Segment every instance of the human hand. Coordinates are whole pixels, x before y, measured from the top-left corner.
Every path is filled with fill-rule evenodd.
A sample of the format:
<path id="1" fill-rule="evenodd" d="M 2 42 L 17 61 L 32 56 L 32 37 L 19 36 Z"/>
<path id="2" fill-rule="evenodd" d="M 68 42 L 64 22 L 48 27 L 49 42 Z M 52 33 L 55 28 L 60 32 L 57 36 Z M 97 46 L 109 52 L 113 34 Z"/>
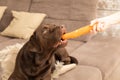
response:
<path id="1" fill-rule="evenodd" d="M 98 32 L 101 32 L 105 30 L 109 27 L 110 23 L 110 22 L 109 18 L 103 17 L 105 18 L 100 18 L 92 20 L 90 25 L 93 26 L 93 29 L 90 31 L 95 34 Z"/>

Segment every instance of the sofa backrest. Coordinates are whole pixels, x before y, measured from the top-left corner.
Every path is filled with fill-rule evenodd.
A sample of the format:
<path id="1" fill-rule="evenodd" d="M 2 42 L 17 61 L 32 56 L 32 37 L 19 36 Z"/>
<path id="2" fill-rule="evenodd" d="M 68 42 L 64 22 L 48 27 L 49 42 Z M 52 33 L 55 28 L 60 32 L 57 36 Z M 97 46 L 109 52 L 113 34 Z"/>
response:
<path id="1" fill-rule="evenodd" d="M 10 23 L 13 17 L 12 16 L 11 10 L 25 11 L 28 11 L 29 9 L 30 4 L 31 0 L 18 0 L 20 1 L 16 0 L 0 0 L 0 6 L 7 6 L 8 7 L 6 11 L 5 12 L 5 13 L 2 18 L 0 22 L 0 31 L 3 31 Z"/>
<path id="2" fill-rule="evenodd" d="M 38 12 L 47 14 L 47 16 L 44 21 L 44 23 L 53 23 L 59 25 L 65 25 L 67 27 L 67 31 L 69 32 L 79 28 L 86 25 L 90 24 L 90 21 L 96 17 L 96 5 L 98 0 L 89 0 L 91 1 L 87 0 L 0 0 L 0 5 L 4 5 L 8 6 L 8 8 L 5 13 L 1 21 L 0 22 L 0 31 L 3 31 L 9 24 L 12 19 L 12 15 L 10 11 L 13 10 L 23 11 L 34 12 Z M 87 40 L 88 38 L 88 36 L 84 36 L 82 37 L 76 39 L 78 40 Z"/>

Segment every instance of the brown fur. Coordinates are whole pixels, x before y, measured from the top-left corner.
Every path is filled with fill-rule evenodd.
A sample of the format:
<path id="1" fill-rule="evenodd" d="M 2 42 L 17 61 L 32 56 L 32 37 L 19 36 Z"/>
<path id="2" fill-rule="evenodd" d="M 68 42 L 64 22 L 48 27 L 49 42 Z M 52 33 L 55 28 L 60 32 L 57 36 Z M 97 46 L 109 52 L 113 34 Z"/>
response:
<path id="1" fill-rule="evenodd" d="M 22 47 L 18 54 L 16 59 L 15 68 L 13 72 L 9 78 L 8 80 L 51 80 L 51 73 L 53 72 L 55 63 L 55 59 L 65 62 L 65 64 L 68 64 L 72 62 L 71 59 L 68 54 L 64 48 L 64 46 L 68 43 L 61 43 L 61 37 L 63 34 L 65 29 L 61 26 L 57 26 L 52 24 L 47 24 L 49 25 L 43 25 L 39 27 L 38 28 L 31 37 L 29 41 Z M 60 52 L 61 50 L 62 52 L 62 53 Z M 64 55 L 66 56 L 63 56 Z"/>

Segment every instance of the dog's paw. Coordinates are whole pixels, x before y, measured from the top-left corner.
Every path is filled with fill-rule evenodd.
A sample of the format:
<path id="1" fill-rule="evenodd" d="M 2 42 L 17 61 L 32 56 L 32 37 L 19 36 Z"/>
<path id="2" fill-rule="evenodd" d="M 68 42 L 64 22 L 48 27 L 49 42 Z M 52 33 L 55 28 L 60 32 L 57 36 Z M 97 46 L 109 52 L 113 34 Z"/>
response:
<path id="1" fill-rule="evenodd" d="M 52 75 L 52 78 L 59 78 L 59 76 L 71 70 L 76 67 L 76 64 L 72 63 L 73 64 L 62 65 L 65 63 L 61 62 L 58 61 L 56 65 L 55 64 L 56 69 L 54 71 Z"/>
<path id="2" fill-rule="evenodd" d="M 71 60 L 71 63 L 78 64 L 78 61 L 75 57 L 69 56 Z"/>

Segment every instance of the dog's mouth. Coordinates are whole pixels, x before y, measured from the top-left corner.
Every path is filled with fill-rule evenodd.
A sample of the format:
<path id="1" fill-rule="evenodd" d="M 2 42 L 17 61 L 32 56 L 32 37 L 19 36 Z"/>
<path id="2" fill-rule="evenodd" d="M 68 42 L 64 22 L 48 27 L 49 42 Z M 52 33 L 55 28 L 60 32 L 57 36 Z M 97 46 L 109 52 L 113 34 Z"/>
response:
<path id="1" fill-rule="evenodd" d="M 61 34 L 62 34 L 61 36 L 61 40 L 54 46 L 56 47 L 65 47 L 66 46 L 68 41 L 67 40 L 62 38 L 62 35 L 63 35 L 66 33 L 66 28 L 63 26 L 59 27 L 61 28 L 60 31 L 61 29 Z"/>

